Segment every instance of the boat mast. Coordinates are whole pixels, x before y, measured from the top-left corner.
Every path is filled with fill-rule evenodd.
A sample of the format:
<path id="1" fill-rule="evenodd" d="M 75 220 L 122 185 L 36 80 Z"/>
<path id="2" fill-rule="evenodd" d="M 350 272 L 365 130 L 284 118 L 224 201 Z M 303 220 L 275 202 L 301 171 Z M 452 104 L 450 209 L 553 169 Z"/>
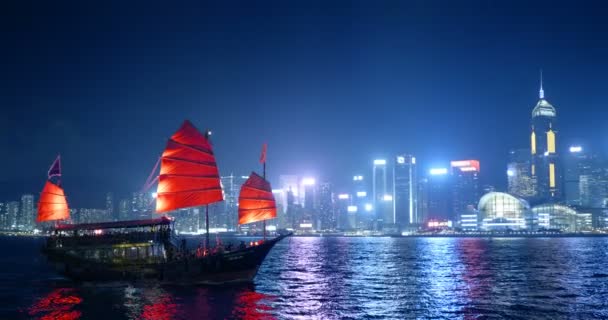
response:
<path id="1" fill-rule="evenodd" d="M 263 222 L 263 239 L 266 240 L 266 219 L 264 219 Z M 263 165 L 263 175 L 264 181 L 266 178 L 266 163 L 264 160 Z"/>
<path id="2" fill-rule="evenodd" d="M 265 142 L 262 147 L 262 151 L 260 159 L 260 161 L 263 165 L 263 179 L 266 180 L 266 159 L 267 145 Z M 263 240 L 266 240 L 266 219 L 264 219 L 263 222 Z"/>
<path id="3" fill-rule="evenodd" d="M 206 230 L 206 239 L 205 248 L 210 247 L 210 242 L 209 244 L 210 239 L 209 232 L 209 218 L 208 209 L 209 205 L 207 203 L 205 213 L 206 224 L 205 222 Z"/>
<path id="4" fill-rule="evenodd" d="M 209 224 L 209 215 L 208 211 L 209 207 L 209 204 L 206 204 L 205 209 L 205 220 L 206 236 L 205 249 L 210 248 L 211 248 L 210 243 Z M 211 130 L 206 128 L 205 133 L 205 137 L 209 142 L 211 134 Z"/>

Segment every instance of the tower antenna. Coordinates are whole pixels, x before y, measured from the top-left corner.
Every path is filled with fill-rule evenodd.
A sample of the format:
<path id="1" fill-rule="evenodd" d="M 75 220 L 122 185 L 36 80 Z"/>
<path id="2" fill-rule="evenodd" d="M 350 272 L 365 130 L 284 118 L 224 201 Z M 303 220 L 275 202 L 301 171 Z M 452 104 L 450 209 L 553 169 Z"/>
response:
<path id="1" fill-rule="evenodd" d="M 543 72 L 541 68 L 540 70 L 540 84 L 539 97 L 540 99 L 544 99 L 543 81 Z"/>

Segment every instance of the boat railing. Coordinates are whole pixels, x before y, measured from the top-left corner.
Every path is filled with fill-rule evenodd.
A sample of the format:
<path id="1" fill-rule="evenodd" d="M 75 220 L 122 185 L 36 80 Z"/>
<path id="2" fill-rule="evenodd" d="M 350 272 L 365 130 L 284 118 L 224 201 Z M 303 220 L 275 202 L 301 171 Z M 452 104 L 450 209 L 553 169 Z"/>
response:
<path id="1" fill-rule="evenodd" d="M 160 242 L 167 236 L 161 232 L 142 231 L 140 232 L 133 232 L 123 233 L 119 232 L 99 234 L 70 236 L 65 236 L 59 235 L 52 238 L 52 242 L 57 246 L 79 246 L 102 245 L 109 245 L 134 242 L 146 242 L 150 241 L 155 242 Z"/>

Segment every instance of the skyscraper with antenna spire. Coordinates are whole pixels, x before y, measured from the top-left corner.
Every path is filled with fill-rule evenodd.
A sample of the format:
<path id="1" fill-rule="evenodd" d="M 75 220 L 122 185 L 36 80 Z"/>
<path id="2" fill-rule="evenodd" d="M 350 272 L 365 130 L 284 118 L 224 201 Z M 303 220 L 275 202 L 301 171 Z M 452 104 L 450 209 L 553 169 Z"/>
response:
<path id="1" fill-rule="evenodd" d="M 545 94 L 543 86 L 543 76 L 541 69 L 540 76 L 540 80 L 539 99 L 532 112 L 530 145 L 531 157 L 531 174 L 534 182 L 536 198 L 542 201 L 552 201 L 559 200 L 561 197 L 559 162 L 557 144 L 556 109 L 545 98 Z"/>

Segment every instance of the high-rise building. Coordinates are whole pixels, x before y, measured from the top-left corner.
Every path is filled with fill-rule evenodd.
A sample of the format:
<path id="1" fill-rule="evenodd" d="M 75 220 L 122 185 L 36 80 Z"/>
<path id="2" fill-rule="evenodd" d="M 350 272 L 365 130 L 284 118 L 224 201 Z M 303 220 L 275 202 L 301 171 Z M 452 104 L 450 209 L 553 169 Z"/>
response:
<path id="1" fill-rule="evenodd" d="M 397 155 L 395 161 L 393 172 L 393 198 L 394 220 L 398 227 L 402 229 L 411 227 L 422 223 L 418 214 L 417 192 L 418 188 L 418 184 L 416 172 L 416 158 L 411 155 Z"/>
<path id="2" fill-rule="evenodd" d="M 426 194 L 428 203 L 427 207 L 428 215 L 427 219 L 450 220 L 455 221 L 451 208 L 450 183 L 450 176 L 447 168 L 435 168 L 430 169 L 426 184 Z"/>
<path id="3" fill-rule="evenodd" d="M 553 201 L 561 199 L 561 177 L 559 168 L 557 144 L 556 109 L 545 99 L 541 75 L 541 84 L 539 94 L 539 99 L 532 112 L 531 127 L 531 154 L 532 158 L 531 169 L 531 174 L 535 182 L 536 197 L 540 200 L 545 201 Z"/>
<path id="4" fill-rule="evenodd" d="M 393 226 L 395 222 L 394 220 L 393 199 L 392 192 L 389 188 L 387 177 L 387 161 L 384 159 L 376 159 L 373 163 L 372 187 L 373 207 L 375 211 L 375 220 L 376 218 L 374 229 L 380 230 L 384 228 Z"/>
<path id="5" fill-rule="evenodd" d="M 115 221 L 119 218 L 115 215 L 114 204 L 114 200 L 113 193 L 109 192 L 107 194 L 106 192 L 105 207 L 106 212 L 107 210 L 107 215 L 114 221 Z"/>
<path id="6" fill-rule="evenodd" d="M 590 155 L 583 151 L 581 146 L 571 146 L 568 153 L 563 156 L 564 182 L 564 202 L 571 205 L 581 205 L 580 188 L 579 190 L 580 184 L 581 176 L 591 172 L 591 162 Z"/>
<path id="7" fill-rule="evenodd" d="M 154 203 L 153 198 L 148 194 L 141 192 L 133 192 L 132 195 L 130 208 L 131 210 L 131 219 L 149 219 L 151 216 L 153 203 Z"/>
<path id="8" fill-rule="evenodd" d="M 175 230 L 179 233 L 199 233 L 200 230 L 205 228 L 205 224 L 204 211 L 204 207 L 195 207 L 189 208 L 176 210 L 170 213 L 175 219 Z M 211 227 L 211 220 L 210 225 Z M 211 217 L 211 211 L 210 214 Z"/>
<path id="9" fill-rule="evenodd" d="M 122 199 L 119 202 L 118 214 L 119 213 L 118 219 L 122 221 L 128 220 L 132 220 L 131 215 L 131 201 L 128 199 Z"/>
<path id="10" fill-rule="evenodd" d="M 300 192 L 300 180 L 298 176 L 294 175 L 279 175 L 279 186 L 281 190 L 290 191 L 293 198 L 293 203 L 297 204 L 301 204 L 303 203 L 302 199 L 304 192 Z M 285 194 L 286 200 L 287 203 L 287 194 Z"/>
<path id="11" fill-rule="evenodd" d="M 286 191 L 281 189 L 273 189 L 272 192 L 275 199 L 276 204 L 277 208 L 277 216 L 276 220 L 277 228 L 287 228 L 287 208 L 286 195 Z"/>
<path id="12" fill-rule="evenodd" d="M 517 149 L 509 151 L 509 155 L 507 167 L 508 191 L 509 193 L 525 199 L 530 199 L 535 196 L 534 180 L 531 174 L 530 149 Z"/>
<path id="13" fill-rule="evenodd" d="M 304 193 L 303 196 L 304 202 L 303 200 L 304 209 L 309 211 L 313 211 L 316 209 L 315 204 L 315 192 L 316 180 L 313 178 L 307 177 L 309 178 L 303 178 L 301 184 L 301 189 Z"/>
<path id="14" fill-rule="evenodd" d="M 5 230 L 10 229 L 8 226 L 8 215 L 6 209 L 6 204 L 1 202 L 0 203 L 0 230 Z"/>
<path id="15" fill-rule="evenodd" d="M 287 223 L 286 228 L 292 229 L 292 230 L 296 228 L 299 219 L 298 215 L 298 211 L 296 207 L 294 191 L 293 191 L 290 186 L 287 190 L 286 194 L 287 212 L 286 210 Z"/>
<path id="16" fill-rule="evenodd" d="M 91 223 L 108 222 L 113 220 L 112 218 L 105 209 L 87 208 L 81 208 L 77 210 L 77 214 L 78 218 L 77 219 L 78 223 Z"/>
<path id="17" fill-rule="evenodd" d="M 247 176 L 237 176 L 232 174 L 230 175 L 221 177 L 222 188 L 224 195 L 224 201 L 216 203 L 212 205 L 216 210 L 219 213 L 210 218 L 211 220 L 210 225 L 216 228 L 224 228 L 227 230 L 236 230 L 238 222 L 238 199 L 241 187 L 249 177 Z M 204 221 L 200 224 L 204 227 Z M 204 214 L 200 216 L 204 218 Z"/>
<path id="18" fill-rule="evenodd" d="M 429 209 L 428 207 L 429 203 L 428 199 L 429 185 L 429 180 L 427 177 L 423 177 L 418 181 L 417 192 L 417 212 L 419 217 L 419 221 L 423 224 L 427 222 L 429 218 Z"/>
<path id="19" fill-rule="evenodd" d="M 18 222 L 18 228 L 23 231 L 33 231 L 35 224 L 35 213 L 34 200 L 34 196 L 30 194 L 25 194 L 27 195 L 22 195 L 21 200 L 20 212 Z"/>
<path id="20" fill-rule="evenodd" d="M 353 212 L 349 213 L 353 221 L 349 220 L 349 224 L 352 224 L 352 228 L 365 229 L 370 229 L 375 218 L 373 214 L 373 197 L 369 190 L 364 175 L 354 175 L 353 178 L 352 193 L 348 196 L 352 198 L 349 204 L 356 206 L 359 208 L 367 208 L 368 210 L 361 209 L 354 213 Z M 342 211 L 347 212 L 345 206 Z"/>
<path id="21" fill-rule="evenodd" d="M 467 211 L 471 211 L 471 207 L 475 208 L 481 196 L 481 192 L 479 182 L 480 164 L 478 160 L 460 160 L 456 161 L 451 161 L 451 171 L 452 205 L 452 213 L 454 218 L 458 218 Z"/>
<path id="22" fill-rule="evenodd" d="M 337 227 L 337 219 L 334 208 L 334 203 L 333 199 L 332 186 L 328 181 L 323 183 L 319 184 L 319 209 L 318 209 L 320 221 L 320 230 L 335 230 Z"/>
<path id="23" fill-rule="evenodd" d="M 18 227 L 18 219 L 20 211 L 20 203 L 17 201 L 12 201 L 7 203 L 7 213 L 8 223 L 9 229 L 17 229 Z"/>

